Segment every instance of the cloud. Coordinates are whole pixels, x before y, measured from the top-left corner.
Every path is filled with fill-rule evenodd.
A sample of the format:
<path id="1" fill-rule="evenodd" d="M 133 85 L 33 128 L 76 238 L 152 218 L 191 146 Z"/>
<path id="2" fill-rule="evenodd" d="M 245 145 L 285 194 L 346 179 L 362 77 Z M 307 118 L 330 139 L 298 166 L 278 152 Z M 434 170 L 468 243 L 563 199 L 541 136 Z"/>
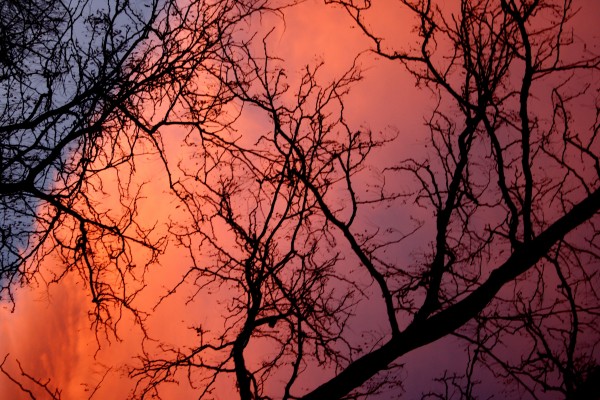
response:
<path id="1" fill-rule="evenodd" d="M 87 378 L 88 363 L 84 356 L 88 350 L 91 334 L 88 328 L 86 301 L 83 291 L 72 279 L 67 279 L 60 285 L 56 285 L 42 291 L 40 287 L 18 289 L 15 312 L 11 313 L 5 308 L 0 313 L 0 323 L 3 340 L 0 346 L 0 355 L 10 354 L 7 363 L 8 369 L 15 373 L 15 377 L 19 377 L 16 359 L 20 362 L 25 372 L 45 382 L 52 388 L 61 388 L 65 398 L 71 398 L 82 389 L 77 385 L 82 382 L 82 378 Z M 18 394 L 18 388 L 5 377 L 0 377 L 0 398 L 18 399 L 28 397 L 23 393 Z"/>

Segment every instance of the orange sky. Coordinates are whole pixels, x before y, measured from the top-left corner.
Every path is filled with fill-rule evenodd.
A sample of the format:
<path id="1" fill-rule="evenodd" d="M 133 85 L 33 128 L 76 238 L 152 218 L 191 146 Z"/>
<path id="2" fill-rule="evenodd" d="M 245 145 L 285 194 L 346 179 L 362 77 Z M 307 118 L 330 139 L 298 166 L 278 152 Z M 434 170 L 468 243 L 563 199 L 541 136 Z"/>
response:
<path id="1" fill-rule="evenodd" d="M 5 353 L 10 353 L 7 365 L 15 372 L 14 360 L 19 359 L 26 371 L 44 380 L 51 379 L 50 386 L 59 386 L 63 392 L 63 400 L 83 399 L 103 376 L 103 365 L 112 367 L 95 399 L 125 398 L 131 389 L 131 382 L 121 377 L 120 366 L 140 350 L 140 331 L 125 320 L 119 333 L 123 341 L 105 345 L 93 358 L 98 346 L 87 315 L 91 305 L 90 297 L 72 277 L 46 291 L 44 286 L 17 290 L 15 313 L 0 309 L 0 361 Z M 396 145 L 384 149 L 380 156 L 384 162 L 391 163 L 403 154 L 414 154 L 423 142 L 423 120 L 436 103 L 428 92 L 416 90 L 412 79 L 396 64 L 366 55 L 360 61 L 365 68 L 365 79 L 356 85 L 346 107 L 352 123 L 369 126 L 375 131 L 396 127 L 402 139 Z M 278 27 L 271 38 L 272 53 L 284 59 L 289 72 L 299 71 L 303 65 L 323 59 L 327 74 L 335 76 L 349 67 L 356 54 L 369 46 L 359 31 L 353 28 L 348 17 L 338 8 L 323 5 L 321 1 L 312 0 L 288 11 L 285 29 Z M 218 307 L 212 298 L 205 296 L 190 305 L 182 306 L 186 289 L 163 304 L 149 323 L 153 336 L 176 342 L 185 342 L 193 338 L 185 328 L 193 323 L 211 323 L 219 320 Z M 139 180 L 152 182 L 145 188 L 146 197 L 139 214 L 148 221 L 165 222 L 172 204 L 164 180 L 156 179 L 160 172 L 153 160 L 138 166 Z M 139 301 L 151 304 L 191 261 L 186 255 L 171 248 L 149 275 L 150 287 Z M 407 39 L 409 25 L 390 0 L 379 2 L 372 20 L 382 25 L 386 34 L 392 33 L 399 43 Z M 409 358 L 416 363 L 417 377 L 433 363 L 450 365 L 453 355 L 437 350 Z M 585 7 L 595 5 L 596 11 L 582 14 L 582 35 L 598 35 L 598 25 L 595 19 L 600 13 L 597 0 L 586 0 Z M 17 400 L 29 398 L 0 375 L 0 398 Z M 186 398 L 187 389 L 173 386 L 164 398 Z M 405 218 L 405 215 L 373 215 L 372 224 Z M 175 133 L 165 136 L 169 146 L 177 146 L 179 137 Z M 242 119 L 247 126 L 256 127 L 250 115 Z"/>

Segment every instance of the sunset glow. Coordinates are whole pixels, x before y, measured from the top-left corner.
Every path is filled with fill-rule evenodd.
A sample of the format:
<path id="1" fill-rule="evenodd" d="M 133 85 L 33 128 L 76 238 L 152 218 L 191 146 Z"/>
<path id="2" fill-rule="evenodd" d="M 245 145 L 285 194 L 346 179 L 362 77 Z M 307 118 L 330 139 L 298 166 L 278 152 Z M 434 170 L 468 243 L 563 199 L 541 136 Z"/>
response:
<path id="1" fill-rule="evenodd" d="M 270 399 L 300 398 L 331 382 L 397 353 L 371 376 L 349 388 L 363 393 L 380 388 L 374 399 L 417 398 L 446 390 L 447 399 L 461 399 L 461 388 L 481 398 L 560 398 L 583 391 L 600 370 L 599 287 L 598 191 L 600 179 L 600 46 L 600 1 L 582 0 L 573 3 L 574 16 L 561 27 L 562 0 L 432 1 L 431 10 L 415 5 L 429 2 L 382 0 L 363 10 L 359 2 L 308 0 L 274 11 L 230 0 L 179 4 L 189 15 L 166 6 L 126 60 L 146 57 L 121 66 L 132 83 L 117 84 L 108 95 L 124 103 L 98 99 L 80 141 L 62 150 L 67 161 L 49 165 L 39 192 L 56 190 L 60 206 L 45 197 L 30 196 L 40 219 L 26 221 L 27 213 L 19 214 L 34 243 L 50 225 L 38 256 L 26 260 L 0 304 L 0 399 L 250 399 L 243 388 Z M 541 50 L 529 93 L 523 94 L 529 72 L 524 48 L 501 47 L 506 38 L 522 38 L 511 5 L 541 4 L 523 26 L 532 33 L 530 47 Z M 159 0 L 126 12 L 110 23 L 140 22 Z M 452 26 L 472 40 L 470 57 L 464 55 Z M 107 21 L 89 18 L 74 30 L 83 40 L 85 23 L 100 30 Z M 480 26 L 460 26 L 461 11 L 472 18 Z M 169 20 L 186 22 L 168 35 Z M 327 388 L 345 395 L 345 382 Z M 423 25 L 438 35 L 426 40 Z M 468 63 L 477 73 L 460 70 Z"/>

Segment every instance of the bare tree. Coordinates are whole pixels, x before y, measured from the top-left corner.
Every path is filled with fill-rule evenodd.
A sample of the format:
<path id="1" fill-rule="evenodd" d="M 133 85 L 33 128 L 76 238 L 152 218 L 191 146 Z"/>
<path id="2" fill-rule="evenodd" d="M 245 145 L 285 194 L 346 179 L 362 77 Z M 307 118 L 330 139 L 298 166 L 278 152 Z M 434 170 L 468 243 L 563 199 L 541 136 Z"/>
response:
<path id="1" fill-rule="evenodd" d="M 172 222 L 167 235 L 188 252 L 193 264 L 159 303 L 187 285 L 195 288 L 189 302 L 211 291 L 227 291 L 222 322 L 208 328 L 196 324 L 197 340 L 191 344 L 157 343 L 146 336 L 140 362 L 132 370 L 137 397 L 159 396 L 165 383 L 186 381 L 206 399 L 220 383 L 237 387 L 241 399 L 340 399 L 398 392 L 402 355 L 451 335 L 463 339 L 470 355 L 465 374 L 448 373 L 437 380 L 446 386 L 425 398 L 475 398 L 477 393 L 478 368 L 483 367 L 534 399 L 549 391 L 566 398 L 591 398 L 597 373 L 598 257 L 597 214 L 600 209 L 598 119 L 597 84 L 599 57 L 577 42 L 569 24 L 576 8 L 570 0 L 463 0 L 449 7 L 431 0 L 398 0 L 415 18 L 418 43 L 397 49 L 381 38 L 369 18 L 370 1 L 327 1 L 342 8 L 373 44 L 373 53 L 397 62 L 416 79 L 418 87 L 432 91 L 439 101 L 427 121 L 430 153 L 395 163 L 383 171 L 378 182 L 364 182 L 374 154 L 395 140 L 394 134 L 382 134 L 349 125 L 344 103 L 353 85 L 362 79 L 358 60 L 345 74 L 326 84 L 319 78 L 320 65 L 307 67 L 296 84 L 282 60 L 269 53 L 270 37 L 235 30 L 265 11 L 282 11 L 271 4 L 239 1 L 192 2 L 185 6 L 166 1 L 142 5 L 108 1 L 105 9 L 88 3 L 47 13 L 43 0 L 28 3 L 31 19 L 15 19 L 16 11 L 2 13 L 2 44 L 11 58 L 2 59 L 2 197 L 3 279 L 35 276 L 35 260 L 58 249 L 68 266 L 87 279 L 95 303 L 111 302 L 131 306 L 130 284 L 143 283 L 143 270 L 131 268 L 132 246 L 146 246 L 155 257 L 163 242 L 135 220 L 137 189 L 129 178 L 141 151 L 153 151 L 162 159 L 171 189 L 189 214 L 185 223 Z M 411 208 L 415 204 L 429 213 L 414 226 L 388 230 L 369 227 L 363 222 L 376 207 Z M 192 163 L 172 159 L 160 140 L 161 128 L 175 124 L 186 128 Z M 109 172 L 117 175 L 123 207 L 118 213 L 103 209 L 92 194 L 101 193 Z M 421 227 L 431 230 L 429 247 L 399 263 L 394 254 Z M 236 119 L 247 110 L 268 119 L 270 126 L 258 134 L 237 131 Z M 360 328 L 361 311 L 380 316 L 384 329 Z M 399 191 L 394 181 L 413 181 L 413 190 Z M 98 309 L 99 320 L 108 319 L 108 309 Z M 257 343 L 269 348 L 268 352 L 251 351 Z M 36 14 L 52 21 L 38 26 Z M 505 349 L 518 341 L 519 346 L 507 356 Z M 88 31 L 88 42 L 74 39 Z"/>
<path id="2" fill-rule="evenodd" d="M 159 154 L 163 148 L 159 128 L 168 125 L 208 125 L 217 120 L 222 108 L 231 98 L 212 76 L 218 75 L 223 51 L 233 39 L 232 32 L 251 15 L 267 8 L 264 2 L 222 1 L 211 3 L 192 1 L 182 5 L 168 0 L 91 2 L 85 0 L 69 3 L 41 0 L 28 0 L 23 2 L 3 1 L 0 24 L 2 59 L 0 63 L 1 117 L 0 127 L 2 179 L 0 185 L 1 240 L 0 247 L 0 293 L 12 300 L 13 282 L 27 283 L 38 278 L 39 263 L 50 254 L 59 254 L 65 263 L 61 271 L 51 271 L 50 280 L 58 280 L 72 269 L 87 285 L 96 306 L 96 318 L 108 323 L 111 306 L 121 304 L 129 308 L 137 292 L 143 285 L 145 266 L 135 267 L 133 253 L 146 252 L 146 262 L 152 262 L 164 247 L 165 237 L 136 219 L 138 198 L 143 191 L 143 183 L 135 180 L 136 162 L 147 154 Z M 117 202 L 102 204 L 109 195 Z"/>
<path id="3" fill-rule="evenodd" d="M 225 286 L 233 298 L 224 305 L 224 330 L 216 332 L 195 326 L 201 342 L 186 349 L 162 347 L 160 356 L 145 353 L 142 366 L 132 372 L 143 389 L 159 395 L 161 383 L 184 376 L 200 388 L 201 396 L 209 394 L 221 375 L 235 381 L 242 399 L 262 398 L 307 399 L 360 398 L 401 385 L 398 372 L 403 355 L 452 334 L 464 340 L 471 355 L 465 375 L 447 374 L 439 379 L 448 389 L 437 398 L 475 398 L 478 369 L 484 367 L 533 399 L 552 391 L 566 398 L 589 398 L 597 368 L 598 263 L 597 214 L 600 209 L 597 87 L 593 86 L 600 59 L 577 40 L 569 24 L 576 10 L 571 1 L 465 0 L 446 7 L 429 0 L 399 1 L 415 17 L 419 42 L 401 49 L 392 48 L 369 18 L 370 2 L 328 1 L 342 7 L 371 41 L 376 54 L 399 63 L 416 78 L 418 86 L 436 94 L 439 103 L 428 120 L 430 151 L 424 159 L 410 158 L 385 170 L 381 182 L 414 179 L 415 191 L 399 192 L 391 186 L 361 184 L 361 174 L 369 165 L 369 155 L 394 138 L 350 127 L 344 113 L 344 96 L 361 76 L 356 66 L 331 84 L 320 85 L 317 68 L 307 68 L 298 86 L 292 87 L 282 61 L 268 54 L 268 35 L 261 50 L 256 44 L 229 49 L 230 68 L 224 81 L 240 103 L 266 114 L 272 123 L 269 133 L 247 141 L 232 134 L 231 146 L 204 152 L 212 155 L 194 169 L 183 167 L 174 190 L 192 213 L 193 223 L 171 229 L 196 262 L 179 284 L 195 283 L 198 293 Z M 432 220 L 419 221 L 414 228 L 392 232 L 366 228 L 361 221 L 373 206 L 409 207 L 412 202 L 429 211 Z M 402 266 L 389 254 L 420 225 L 432 228 L 431 247 Z M 358 339 L 355 313 L 364 302 L 388 324 L 384 332 L 365 330 L 367 340 Z M 319 370 L 334 371 L 334 375 L 311 387 L 304 378 Z M 251 343 L 267 343 L 272 352 L 258 355 L 250 352 Z M 210 253 L 210 262 L 198 260 Z"/>
<path id="4" fill-rule="evenodd" d="M 43 382 L 39 379 L 31 375 L 24 371 L 20 363 L 17 361 L 21 376 L 23 381 L 16 378 L 6 370 L 4 366 L 7 360 L 8 356 L 7 354 L 0 365 L 0 371 L 11 381 L 18 386 L 21 391 L 26 394 L 32 399 L 36 399 L 35 389 L 41 390 L 47 398 L 54 400 L 61 400 L 61 392 L 57 389 L 52 389 L 50 380 Z"/>

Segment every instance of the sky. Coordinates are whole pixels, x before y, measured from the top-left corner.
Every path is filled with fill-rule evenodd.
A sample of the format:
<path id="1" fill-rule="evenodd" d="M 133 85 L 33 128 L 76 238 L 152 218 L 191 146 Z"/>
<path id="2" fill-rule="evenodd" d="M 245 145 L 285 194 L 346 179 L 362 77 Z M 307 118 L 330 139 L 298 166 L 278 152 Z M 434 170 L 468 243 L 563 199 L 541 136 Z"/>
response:
<path id="1" fill-rule="evenodd" d="M 19 360 L 25 371 L 62 390 L 63 400 L 86 398 L 102 380 L 94 399 L 125 398 L 132 389 L 132 381 L 123 376 L 122 366 L 141 350 L 140 331 L 125 316 L 119 330 L 119 339 L 109 336 L 110 343 L 94 334 L 88 314 L 92 306 L 89 293 L 85 292 L 76 277 L 70 277 L 58 284 L 47 287 L 43 284 L 16 290 L 14 312 L 9 304 L 0 309 L 0 361 L 8 353 L 5 366 L 14 373 L 18 371 L 15 360 Z M 414 80 L 398 64 L 366 54 L 358 59 L 364 70 L 364 79 L 355 85 L 347 103 L 347 114 L 353 125 L 370 127 L 373 131 L 396 132 L 401 139 L 378 154 L 383 166 L 393 163 L 404 155 L 414 155 L 421 151 L 426 132 L 423 122 L 436 103 L 431 93 L 416 89 Z M 273 53 L 285 60 L 286 69 L 292 73 L 300 71 L 305 64 L 325 61 L 323 78 L 334 77 L 349 68 L 357 54 L 369 48 L 369 43 L 340 8 L 324 5 L 322 1 L 310 0 L 287 11 L 284 27 L 274 19 L 266 23 L 278 24 L 269 41 Z M 178 293 L 160 306 L 149 322 L 152 335 L 177 343 L 193 340 L 188 330 L 180 328 L 196 323 L 215 323 L 219 318 L 216 300 L 207 295 L 183 307 L 187 288 Z M 405 389 L 407 394 L 416 394 L 426 386 L 430 380 L 433 364 L 440 371 L 465 355 L 452 339 L 445 340 L 406 356 Z M 150 222 L 165 223 L 175 201 L 167 191 L 156 160 L 150 157 L 138 166 L 137 179 L 151 182 L 144 188 L 146 196 L 140 207 L 140 218 Z M 138 302 L 152 304 L 162 294 L 191 261 L 185 253 L 171 247 L 147 276 L 149 285 Z M 396 6 L 394 1 L 386 0 L 377 3 L 371 18 L 382 28 L 382 32 L 399 43 L 411 40 L 410 21 Z M 599 1 L 589 0 L 580 2 L 586 11 L 579 16 L 578 31 L 582 37 L 599 37 L 598 23 L 594 20 L 600 13 Z M 373 212 L 369 221 L 374 226 L 403 223 L 411 217 L 406 210 Z M 0 398 L 17 400 L 29 398 L 4 377 L 0 375 Z M 191 398 L 188 389 L 171 385 L 164 398 Z M 177 146 L 182 137 L 176 132 L 166 136 L 169 145 Z M 253 128 L 262 121 L 252 121 L 252 113 L 242 119 L 241 123 Z M 46 267 L 49 271 L 57 267 L 58 259 L 48 258 Z M 377 315 L 373 314 L 361 323 L 377 324 Z M 399 262 L 411 255 L 407 250 L 397 255 Z M 215 396 L 227 399 L 230 394 L 224 389 Z"/>

